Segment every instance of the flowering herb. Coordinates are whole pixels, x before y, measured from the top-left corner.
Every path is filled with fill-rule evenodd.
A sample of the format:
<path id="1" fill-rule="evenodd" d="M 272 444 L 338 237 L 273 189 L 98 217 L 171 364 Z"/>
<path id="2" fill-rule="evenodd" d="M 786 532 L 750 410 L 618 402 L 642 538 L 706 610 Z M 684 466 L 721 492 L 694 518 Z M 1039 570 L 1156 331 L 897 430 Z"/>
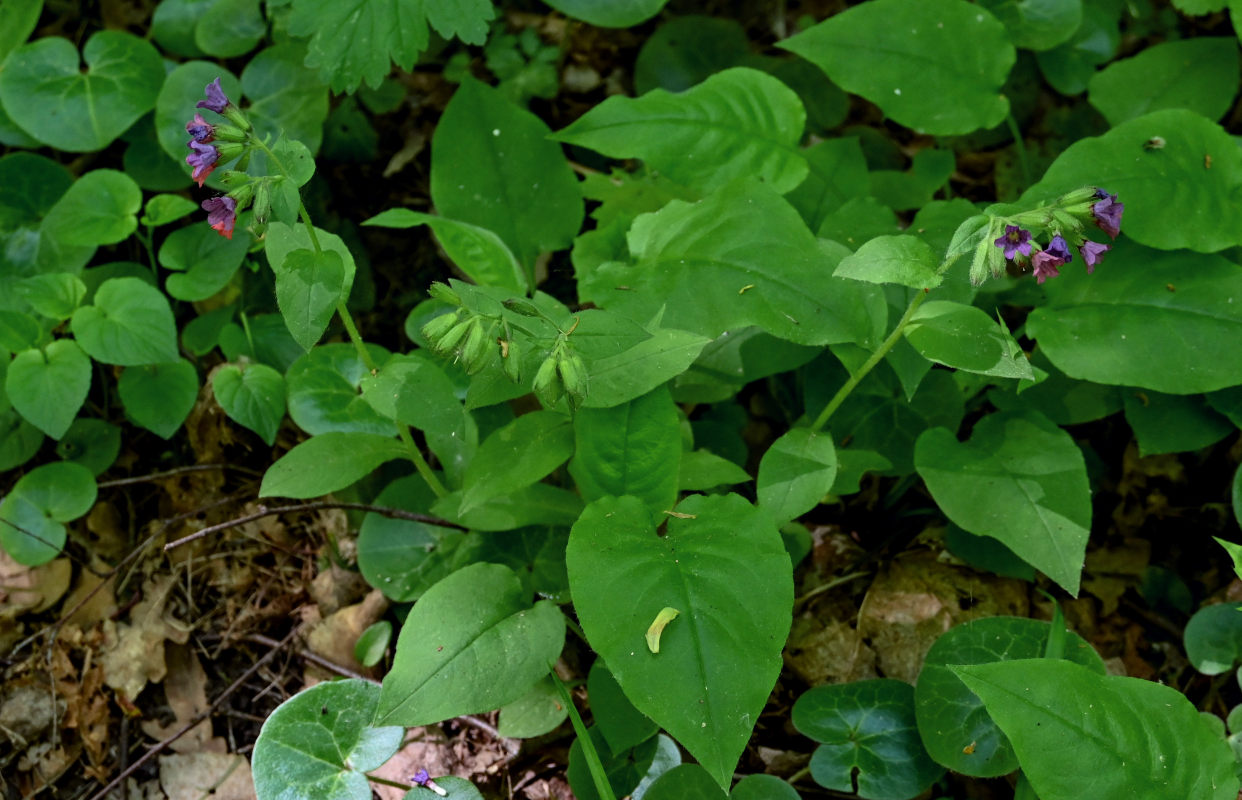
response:
<path id="1" fill-rule="evenodd" d="M 1052 255 L 1060 259 L 1063 264 L 1072 261 L 1072 256 L 1067 242 L 1060 234 L 1056 234 L 1050 241 L 1046 251 Z"/>
<path id="2" fill-rule="evenodd" d="M 1035 253 L 1031 259 L 1034 274 L 1037 278 L 1038 283 L 1042 284 L 1047 278 L 1059 276 L 1059 267 L 1064 264 L 1064 260 L 1047 250 L 1042 250 Z"/>
<path id="3" fill-rule="evenodd" d="M 193 141 L 201 143 L 208 143 L 214 140 L 215 127 L 202 118 L 201 114 L 196 113 L 193 119 L 186 124 L 186 130 Z"/>
<path id="4" fill-rule="evenodd" d="M 1087 270 L 1088 274 L 1092 273 L 1095 267 L 1102 259 L 1104 253 L 1111 249 L 1110 245 L 1099 243 L 1088 240 L 1079 245 L 1079 249 L 1087 266 Z"/>
<path id="5" fill-rule="evenodd" d="M 223 114 L 230 103 L 221 86 L 221 79 L 218 77 L 204 88 L 207 100 L 199 101 L 196 106 L 198 108 L 204 108 L 219 113 Z"/>
<path id="6" fill-rule="evenodd" d="M 1092 206 L 1092 213 L 1097 225 L 1114 240 L 1119 235 L 1122 214 L 1124 210 L 1124 204 L 1117 201 L 1117 196 L 1109 194 L 1102 189 L 1097 189 L 1095 196 L 1101 199 Z"/>
<path id="7" fill-rule="evenodd" d="M 210 198 L 201 203 L 201 207 L 209 213 L 208 220 L 211 227 L 226 238 L 231 239 L 236 221 L 237 201 L 228 195 Z"/>
<path id="8" fill-rule="evenodd" d="M 1004 234 L 995 240 L 995 244 L 1003 249 L 1005 259 L 1013 259 L 1017 253 L 1028 256 L 1031 254 L 1032 246 L 1030 241 L 1031 237 L 1031 232 L 1014 225 L 1007 225 Z"/>
<path id="9" fill-rule="evenodd" d="M 193 169 L 191 177 L 201 187 L 206 179 L 216 167 L 220 154 L 217 148 L 212 144 L 205 144 L 193 139 L 187 144 L 193 152 L 186 157 L 186 161 Z"/>

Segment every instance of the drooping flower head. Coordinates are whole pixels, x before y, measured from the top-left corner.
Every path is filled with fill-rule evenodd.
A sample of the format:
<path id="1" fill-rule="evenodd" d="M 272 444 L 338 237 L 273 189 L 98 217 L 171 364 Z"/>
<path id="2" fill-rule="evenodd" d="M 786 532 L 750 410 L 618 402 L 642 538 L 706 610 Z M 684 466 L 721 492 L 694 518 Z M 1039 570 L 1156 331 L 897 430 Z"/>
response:
<path id="1" fill-rule="evenodd" d="M 199 101 L 196 106 L 198 108 L 204 108 L 222 114 L 231 103 L 224 93 L 221 86 L 221 80 L 218 76 L 214 81 L 205 87 L 205 92 L 207 100 Z"/>
<path id="2" fill-rule="evenodd" d="M 1072 261 L 1072 256 L 1068 244 L 1064 238 L 1058 233 L 1050 241 L 1046 251 L 1052 255 L 1060 259 L 1065 263 Z"/>
<path id="3" fill-rule="evenodd" d="M 1002 248 L 1006 259 L 1013 259 L 1018 252 L 1029 257 L 1032 247 L 1030 242 L 1031 232 L 1014 225 L 1007 225 L 1004 234 L 995 240 L 995 245 Z"/>
<path id="4" fill-rule="evenodd" d="M 1105 252 L 1111 249 L 1111 245 L 1103 244 L 1088 240 L 1083 242 L 1079 248 L 1087 267 L 1088 274 L 1092 273 L 1096 264 L 1100 263 Z"/>
<path id="5" fill-rule="evenodd" d="M 236 201 L 230 196 L 221 196 L 207 199 L 201 203 L 201 207 L 209 213 L 208 220 L 211 227 L 224 237 L 231 240 L 236 220 Z"/>
<path id="6" fill-rule="evenodd" d="M 186 130 L 193 141 L 201 143 L 208 143 L 214 140 L 215 127 L 202 118 L 201 114 L 196 113 L 192 121 L 186 123 Z"/>
<path id="7" fill-rule="evenodd" d="M 216 147 L 212 144 L 205 144 L 190 140 L 189 145 L 192 151 L 186 158 L 186 162 L 193 168 L 192 178 L 201 187 L 206 179 L 216 167 L 220 154 Z"/>
<path id="8" fill-rule="evenodd" d="M 1124 204 L 1117 201 L 1117 196 L 1109 194 L 1102 189 L 1096 189 L 1095 196 L 1100 200 L 1092 205 L 1092 213 L 1097 225 L 1113 239 L 1119 235 L 1120 231 L 1121 218 L 1124 210 Z"/>
<path id="9" fill-rule="evenodd" d="M 1062 259 L 1046 250 L 1042 250 L 1035 253 L 1031 258 L 1031 262 L 1034 274 L 1037 278 L 1038 283 L 1042 284 L 1047 278 L 1059 276 L 1059 267 L 1065 263 Z"/>

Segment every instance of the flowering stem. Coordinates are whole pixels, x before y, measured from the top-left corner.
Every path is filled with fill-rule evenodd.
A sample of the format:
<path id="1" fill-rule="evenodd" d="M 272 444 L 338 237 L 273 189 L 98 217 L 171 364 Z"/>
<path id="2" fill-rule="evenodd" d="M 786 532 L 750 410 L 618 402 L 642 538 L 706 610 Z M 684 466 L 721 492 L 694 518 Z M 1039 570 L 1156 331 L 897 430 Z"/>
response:
<path id="1" fill-rule="evenodd" d="M 1023 179 L 1023 187 L 1029 187 L 1032 183 L 1031 168 L 1025 143 L 1016 120 L 1012 113 L 1006 114 L 1006 122 L 1014 139 L 1014 143 Z"/>
<path id="2" fill-rule="evenodd" d="M 423 479 L 437 497 L 445 497 L 449 492 L 435 475 L 414 440 L 408 425 L 397 421 L 396 425 L 399 437 L 404 445 L 408 456 Z M 372 376 L 378 374 L 379 368 L 366 346 L 345 303 L 345 298 L 337 300 L 335 309 L 361 361 Z M 307 209 L 298 191 L 298 209 L 313 249 L 316 255 L 321 255 L 323 251 Z M 274 152 L 252 131 L 250 135 L 252 142 L 267 155 L 270 161 L 287 180 L 293 180 L 291 174 Z"/>

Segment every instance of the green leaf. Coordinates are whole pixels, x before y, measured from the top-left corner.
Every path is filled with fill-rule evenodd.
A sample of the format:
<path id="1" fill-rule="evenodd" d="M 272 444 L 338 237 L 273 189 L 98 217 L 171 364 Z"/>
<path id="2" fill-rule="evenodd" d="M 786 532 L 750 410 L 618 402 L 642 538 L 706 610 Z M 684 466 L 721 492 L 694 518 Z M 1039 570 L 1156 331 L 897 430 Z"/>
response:
<path id="1" fill-rule="evenodd" d="M 936 135 L 956 135 L 993 127 L 1003 120 L 1010 107 L 1001 89 L 1017 56 L 1003 25 L 981 7 L 959 0 L 875 0 L 833 15 L 817 25 L 777 44 L 818 65 L 839 87 L 870 100 L 895 121 L 918 132 Z"/>
<path id="2" fill-rule="evenodd" d="M 664 773 L 651 785 L 643 796 L 647 800 L 726 800 L 727 796 L 725 792 L 709 772 L 698 764 L 682 764 Z"/>
<path id="3" fill-rule="evenodd" d="M 158 252 L 158 259 L 161 266 L 176 273 L 167 277 L 166 288 L 170 296 L 180 300 L 196 302 L 213 296 L 227 285 L 243 262 L 251 244 L 250 235 L 238 233 L 231 239 L 224 238 L 207 225 L 195 224 L 173 231 L 164 241 Z"/>
<path id="4" fill-rule="evenodd" d="M 548 5 L 569 16 L 599 27 L 610 28 L 624 28 L 636 25 L 656 15 L 669 0 L 549 0 Z"/>
<path id="5" fill-rule="evenodd" d="M 582 627 L 592 647 L 601 655 L 636 708 L 674 735 L 723 787 L 727 785 L 782 665 L 780 654 L 791 623 L 792 585 L 790 563 L 772 518 L 735 495 L 691 497 L 682 502 L 661 538 L 645 504 L 635 497 L 604 498 L 589 505 L 571 531 L 567 555 L 571 590 Z M 645 631 L 662 608 L 678 608 L 682 615 L 663 632 L 660 654 L 653 654 L 642 644 Z"/>
<path id="6" fill-rule="evenodd" d="M 437 786 L 446 792 L 446 795 L 442 796 L 428 788 L 422 787 L 414 787 L 404 796 L 403 800 L 484 800 L 483 796 L 474 784 L 465 779 L 452 776 L 434 777 Z"/>
<path id="7" fill-rule="evenodd" d="M 1224 540 L 1218 537 L 1213 537 L 1215 541 L 1223 547 L 1231 557 L 1235 573 L 1242 579 L 1242 545 Z M 1239 488 L 1238 473 L 1235 473 L 1233 492 L 1235 515 L 1237 517 L 1238 507 L 1238 494 Z"/>
<path id="8" fill-rule="evenodd" d="M 59 322 L 68 319 L 86 297 L 86 286 L 77 276 L 66 273 L 51 273 L 27 278 L 16 284 L 16 289 L 22 297 L 36 312 Z"/>
<path id="9" fill-rule="evenodd" d="M 329 84 L 335 93 L 353 92 L 362 80 L 377 89 L 391 70 L 390 58 L 400 69 L 411 70 L 419 54 L 428 46 L 427 17 L 430 13 L 421 0 L 398 0 L 394 3 L 366 0 L 339 3 L 328 0 L 295 0 L 289 24 L 291 33 L 300 36 L 312 35 L 307 57 L 308 66 L 319 68 L 320 79 Z"/>
<path id="10" fill-rule="evenodd" d="M 584 299 L 639 320 L 649 320 L 664 308 L 662 325 L 715 338 L 725 331 L 755 325 L 780 338 L 807 345 L 852 341 L 876 345 L 883 336 L 884 300 L 878 288 L 830 276 L 832 270 L 847 252 L 838 245 L 817 241 L 794 209 L 770 187 L 751 180 L 732 185 L 695 204 L 673 201 L 659 212 L 638 217 L 629 234 L 629 245 L 637 260 L 636 265 L 606 264 L 589 284 L 579 286 Z"/>
<path id="11" fill-rule="evenodd" d="M 808 178 L 785 197 L 797 209 L 812 230 L 818 230 L 824 219 L 851 199 L 868 195 L 870 191 L 870 180 L 865 157 L 857 137 L 840 137 L 822 141 L 802 151 L 809 167 Z"/>
<path id="12" fill-rule="evenodd" d="M 297 249 L 287 254 L 278 266 L 273 262 L 273 269 L 276 275 L 276 296 L 282 315 L 293 338 L 308 352 L 321 338 L 338 305 L 345 299 L 345 267 L 339 255 L 331 250 L 324 250 L 317 253 L 308 249 Z"/>
<path id="13" fill-rule="evenodd" d="M 0 411 L 0 471 L 6 471 L 20 466 L 30 460 L 40 450 L 44 437 L 43 433 L 25 419 L 14 409 L 10 408 Z"/>
<path id="14" fill-rule="evenodd" d="M 868 241 L 853 254 L 842 259 L 833 274 L 839 277 L 875 283 L 890 283 L 920 289 L 929 289 L 940 285 L 941 277 L 937 272 L 939 260 L 929 245 L 919 238 L 909 235 L 878 236 Z"/>
<path id="15" fill-rule="evenodd" d="M 494 498 L 464 514 L 460 510 L 462 491 L 453 492 L 437 501 L 432 508 L 433 513 L 476 531 L 508 531 L 530 525 L 569 526 L 577 519 L 582 509 L 582 501 L 578 494 L 546 484 L 536 483 L 501 497 Z"/>
<path id="16" fill-rule="evenodd" d="M 279 284 L 282 272 L 289 285 L 286 289 L 296 296 L 315 300 L 317 304 L 325 301 L 331 286 L 309 285 L 304 276 L 293 276 L 285 265 L 287 257 L 297 250 L 315 251 L 306 226 L 302 224 L 290 225 L 279 222 L 271 222 L 265 241 L 265 253 L 277 276 L 279 301 Z M 348 298 L 352 289 L 357 268 L 352 253 L 340 237 L 315 227 L 315 235 L 320 248 L 325 254 L 331 252 L 339 256 L 344 271 L 339 292 L 341 300 Z M 329 279 L 336 270 L 331 265 L 324 268 L 317 265 L 316 269 L 325 273 L 322 277 Z M 325 257 L 324 262 L 336 263 Z M 299 260 L 305 261 L 305 256 L 299 256 Z"/>
<path id="17" fill-rule="evenodd" d="M 451 261 L 468 277 L 479 285 L 508 289 L 516 294 L 525 294 L 528 287 L 525 272 L 504 242 L 490 230 L 454 220 L 404 209 L 390 209 L 367 220 L 362 224 L 402 229 L 422 225 L 430 227 Z"/>
<path id="18" fill-rule="evenodd" d="M 610 97 L 555 135 L 555 139 L 594 150 L 612 158 L 640 158 L 650 167 L 685 185 L 711 192 L 743 176 L 755 176 L 783 194 L 803 182 L 809 169 L 798 147 L 807 117 L 798 96 L 781 81 L 755 69 L 735 68 L 711 76 L 702 83 L 677 95 L 657 88 L 638 98 Z"/>
<path id="19" fill-rule="evenodd" d="M 446 40 L 456 37 L 467 44 L 480 45 L 484 44 L 488 31 L 488 22 L 492 20 L 496 13 L 490 0 L 427 0 L 425 7 L 428 21 L 437 34 Z"/>
<path id="20" fill-rule="evenodd" d="M 464 514 L 492 499 L 536 483 L 570 458 L 574 450 L 574 434 L 571 419 L 554 411 L 535 411 L 521 416 L 491 434 L 483 441 L 464 474 L 460 513 Z"/>
<path id="21" fill-rule="evenodd" d="M 994 14 L 1005 26 L 1014 45 L 1019 48 L 1036 51 L 1046 51 L 1059 45 L 1074 36 L 1084 16 L 1083 0 L 986 0 L 979 4 Z"/>
<path id="22" fill-rule="evenodd" d="M 757 773 L 745 776 L 739 783 L 735 785 L 730 795 L 731 800 L 799 800 L 798 792 L 788 783 L 775 775 L 761 774 Z"/>
<path id="23" fill-rule="evenodd" d="M 380 688 L 359 678 L 321 683 L 303 691 L 281 704 L 266 720 L 255 743 L 251 761 L 256 794 L 264 800 L 276 798 L 318 798 L 322 800 L 369 800 L 371 789 L 365 773 L 382 765 L 400 748 L 404 734 L 402 726 L 376 727 L 370 723 L 380 695 Z"/>
<path id="24" fill-rule="evenodd" d="M 155 122 L 156 134 L 162 148 L 178 165 L 188 182 L 191 169 L 184 159 L 188 154 L 185 124 L 193 115 L 195 103 L 204 96 L 204 87 L 218 77 L 225 95 L 236 103 L 241 99 L 241 84 L 233 74 L 216 63 L 201 61 L 189 61 L 178 66 L 169 73 L 160 90 L 155 108 Z M 207 180 L 208 185 L 219 185 L 218 173 Z M 169 5 L 169 0 L 165 0 L 159 8 Z M 210 112 L 198 111 L 206 116 L 212 116 Z"/>
<path id="25" fill-rule="evenodd" d="M 174 362 L 129 367 L 123 371 L 118 382 L 118 391 L 129 419 L 167 440 L 176 433 L 195 405 L 199 387 L 197 370 L 188 360 L 180 359 Z"/>
<path id="26" fill-rule="evenodd" d="M 1025 193 L 1021 202 L 1050 197 L 1081 187 L 1085 174 L 1125 204 L 1123 233 L 1138 243 L 1164 250 L 1188 249 L 1207 254 L 1242 243 L 1242 205 L 1236 201 L 1242 186 L 1242 151 L 1224 129 L 1192 111 L 1176 109 L 1157 111 L 1119 125 L 1102 136 L 1080 139 L 1063 152 L 1051 165 L 1040 182 Z M 1199 272 L 1182 268 L 1176 273 L 1179 278 Z M 1154 139 L 1164 141 L 1159 148 L 1149 146 Z M 1110 261 L 1106 261 L 1099 273 L 1109 272 Z M 1109 258 L 1116 261 L 1118 253 L 1110 253 Z"/>
<path id="27" fill-rule="evenodd" d="M 59 439 L 65 434 L 88 394 L 92 377 L 91 362 L 76 342 L 70 339 L 59 339 L 40 349 L 33 348 L 18 353 L 8 367 L 5 383 L 6 392 L 15 410 L 31 423 L 53 439 Z"/>
<path id="28" fill-rule="evenodd" d="M 1098 66 L 1112 60 L 1121 41 L 1117 23 L 1123 7 L 1117 4 L 1088 2 L 1082 6 L 1082 22 L 1068 41 L 1053 49 L 1036 53 L 1040 69 L 1048 83 L 1060 93 L 1067 96 L 1077 95 L 1086 90 L 1090 79 L 1095 75 Z"/>
<path id="29" fill-rule="evenodd" d="M 270 446 L 275 443 L 277 433 L 285 412 L 285 378 L 273 368 L 263 364 L 250 363 L 246 364 L 224 364 L 212 374 L 212 387 L 215 398 L 230 419 L 253 431 Z"/>
<path id="30" fill-rule="evenodd" d="M 596 728 L 605 740 L 610 751 L 614 753 L 621 753 L 650 739 L 658 732 L 660 726 L 635 708 L 607 668 L 602 659 L 596 659 L 588 675 L 587 689 Z"/>
<path id="31" fill-rule="evenodd" d="M 289 413 L 294 422 L 309 434 L 316 435 L 331 432 L 359 432 L 392 435 L 396 432 L 391 416 L 376 410 L 366 397 L 365 382 L 374 381 L 354 345 L 345 343 L 331 343 L 316 346 L 300 356 L 289 368 L 286 375 Z M 371 358 L 385 370 L 391 360 L 388 353 L 377 345 L 367 345 Z"/>
<path id="32" fill-rule="evenodd" d="M 204 52 L 221 59 L 231 58 L 246 54 L 253 49 L 267 32 L 266 22 L 261 12 L 259 0 L 213 0 L 199 19 L 194 30 L 194 44 Z"/>
<path id="33" fill-rule="evenodd" d="M 1184 641 L 1187 657 L 1196 670 L 1207 675 L 1219 675 L 1232 670 L 1236 662 L 1242 659 L 1242 610 L 1234 603 L 1227 602 L 1202 607 L 1191 617 L 1184 630 Z"/>
<path id="34" fill-rule="evenodd" d="M 25 42 L 36 26 L 43 6 L 42 0 L 4 0 L 0 5 L 0 63 L 2 63 L 12 50 Z"/>
<path id="35" fill-rule="evenodd" d="M 628 402 L 606 409 L 582 408 L 572 419 L 577 448 L 569 469 L 584 499 L 588 501 L 608 495 L 631 495 L 641 498 L 654 511 L 669 509 L 676 503 L 681 452 L 680 430 L 681 424 L 677 409 L 667 390 L 661 388 Z"/>
<path id="36" fill-rule="evenodd" d="M 746 30 L 734 19 L 694 15 L 669 18 L 645 40 L 634 63 L 633 76 L 635 94 L 642 95 L 656 88 L 679 92 L 689 89 L 717 72 L 744 64 L 752 55 Z"/>
<path id="37" fill-rule="evenodd" d="M 121 445 L 121 435 L 120 428 L 103 420 L 90 418 L 81 418 L 75 420 L 66 433 L 57 444 L 56 451 L 59 457 L 66 461 L 86 467 L 93 475 L 98 476 L 114 463 L 119 453 Z"/>
<path id="38" fill-rule="evenodd" d="M 1003 412 L 986 416 L 975 425 L 970 441 L 960 444 L 950 430 L 935 427 L 920 435 L 915 447 L 915 466 L 945 516 L 970 533 L 996 538 L 1071 594 L 1077 596 L 1091 519 L 1090 491 L 1083 455 L 1069 435 L 1037 413 L 1015 414 Z"/>
<path id="39" fill-rule="evenodd" d="M 737 394 L 746 384 L 769 376 L 791 371 L 807 363 L 820 354 L 821 349 L 798 345 L 776 338 L 756 328 L 746 328 L 736 331 L 729 331 L 706 345 L 690 367 L 673 379 L 673 398 L 680 403 L 712 403 L 724 400 Z"/>
<path id="40" fill-rule="evenodd" d="M 264 49 L 249 60 L 241 75 L 242 92 L 252 103 L 246 111 L 259 135 L 280 135 L 302 143 L 312 152 L 317 152 L 322 141 L 323 125 L 328 113 L 328 91 L 312 70 L 303 65 L 305 50 L 301 45 L 279 44 Z M 278 145 L 275 149 L 284 162 L 284 156 Z"/>
<path id="41" fill-rule="evenodd" d="M 1184 252 L 1166 253 L 1120 244 L 1112 254 L 1117 260 L 1105 263 L 1090 277 L 1073 270 L 1060 275 L 1046 305 L 1037 308 L 1028 316 L 1026 333 L 1034 338 L 1050 361 L 1070 377 L 1102 384 L 1135 386 L 1173 394 L 1187 394 L 1212 391 L 1236 384 L 1242 371 L 1242 352 L 1229 344 L 1242 334 L 1242 273 L 1236 264 L 1219 257 Z"/>
<path id="42" fill-rule="evenodd" d="M 20 478 L 0 504 L 0 543 L 9 556 L 19 563 L 34 566 L 45 563 L 59 555 L 66 539 L 64 523 L 85 515 L 95 503 L 97 488 L 93 474 L 83 466 L 66 462 L 55 462 L 37 467 Z"/>
<path id="43" fill-rule="evenodd" d="M 0 75 L 0 102 L 18 126 L 45 145 L 69 152 L 97 151 L 107 146 L 154 106 L 165 74 L 160 55 L 150 43 L 129 33 L 107 30 L 97 32 L 88 39 L 80 55 L 70 40 L 55 35 L 39 39 L 11 52 Z M 80 68 L 83 59 L 88 68 Z"/>
<path id="44" fill-rule="evenodd" d="M 421 597 L 402 626 L 392 669 L 385 678 L 375 720 L 413 726 L 430 724 L 460 715 L 488 711 L 518 700 L 545 674 L 561 653 L 564 636 L 564 618 L 554 602 L 543 600 L 530 607 L 515 573 L 505 566 L 481 563 L 467 566 L 437 583 Z"/>
<path id="45" fill-rule="evenodd" d="M 564 704 L 555 685 L 549 677 L 545 676 L 523 696 L 501 708 L 497 728 L 501 736 L 515 738 L 532 738 L 546 734 L 557 728 L 568 717 L 568 709 Z"/>
<path id="46" fill-rule="evenodd" d="M 696 450 L 683 453 L 680 461 L 679 480 L 679 490 L 684 492 L 705 491 L 724 485 L 730 485 L 749 482 L 752 478 L 740 465 L 707 450 Z"/>
<path id="47" fill-rule="evenodd" d="M 377 412 L 385 417 L 433 434 L 441 430 L 464 430 L 463 413 L 453 382 L 437 364 L 420 351 L 394 356 L 384 363 L 378 375 L 367 375 L 364 367 L 358 370 L 356 378 L 361 389 L 363 398 Z"/>
<path id="48" fill-rule="evenodd" d="M 589 389 L 584 405 L 588 408 L 606 408 L 629 402 L 648 393 L 685 371 L 695 360 L 711 339 L 691 332 L 661 327 L 650 337 L 619 353 L 605 357 L 591 363 L 588 370 L 590 378 Z"/>
<path id="49" fill-rule="evenodd" d="M 1088 100 L 1114 126 L 1153 111 L 1172 108 L 1189 110 L 1212 120 L 1219 120 L 1229 109 L 1238 90 L 1236 78 L 1239 70 L 1238 41 L 1232 37 L 1198 37 L 1177 41 L 1168 41 L 1149 46 L 1130 58 L 1115 61 L 1090 79 Z"/>
<path id="50" fill-rule="evenodd" d="M 655 780 L 681 763 L 681 753 L 672 739 L 662 733 L 632 747 L 618 751 L 611 751 L 603 738 L 598 725 L 593 725 L 587 732 L 599 758 L 614 797 L 643 797 Z M 581 737 L 575 739 L 570 749 L 566 776 L 577 800 L 603 800 L 591 776 Z"/>
<path id="51" fill-rule="evenodd" d="M 5 350 L 20 351 L 36 346 L 44 337 L 45 332 L 37 320 L 31 315 L 14 311 L 0 311 L 0 347 Z"/>
<path id="52" fill-rule="evenodd" d="M 49 211 L 42 224 L 45 231 L 51 236 L 69 245 L 83 247 L 118 243 L 129 237 L 137 228 L 137 213 L 141 207 L 141 189 L 127 174 L 113 170 L 102 169 L 89 172 L 76 181 Z"/>
<path id="53" fill-rule="evenodd" d="M 770 513 L 778 526 L 790 521 L 815 508 L 832 487 L 837 473 L 837 457 L 831 436 L 804 428 L 795 428 L 788 431 L 772 443 L 761 459 L 757 481 L 758 506 Z"/>
<path id="54" fill-rule="evenodd" d="M 431 196 L 439 215 L 490 230 L 502 239 L 528 270 L 540 253 L 568 248 L 583 222 L 584 208 L 580 189 L 559 144 L 549 140 L 550 129 L 531 113 L 512 104 L 498 91 L 469 78 L 457 90 L 440 119 L 432 138 L 431 171 Z"/>
<path id="55" fill-rule="evenodd" d="M 986 617 L 956 626 L 938 638 L 927 654 L 915 688 L 914 699 L 919 732 L 927 751 L 936 762 L 957 772 L 976 777 L 997 777 L 1014 771 L 1019 765 L 1012 745 L 985 708 L 983 703 L 955 674 L 953 665 L 969 665 L 1043 657 L 1052 628 L 1049 622 L 1017 617 Z M 1105 671 L 1104 663 L 1091 645 L 1072 631 L 1062 657 L 1102 675 Z"/>
<path id="56" fill-rule="evenodd" d="M 320 496 L 346 487 L 361 479 L 382 464 L 405 455 L 405 448 L 398 440 L 382 435 L 362 433 L 325 433 L 303 442 L 292 449 L 267 470 L 260 488 L 260 497 L 278 496 L 302 499 Z"/>
<path id="57" fill-rule="evenodd" d="M 922 305 L 911 318 L 904 332 L 907 341 L 922 355 L 931 361 L 975 373 L 1010 378 L 1034 379 L 1034 373 L 1028 360 L 1008 331 L 979 308 L 949 301 L 931 301 Z"/>
<path id="58" fill-rule="evenodd" d="M 71 328 L 79 344 L 92 358 L 103 363 L 124 366 L 135 366 L 173 362 L 178 358 L 174 318 L 168 301 L 162 292 L 137 278 L 112 278 L 104 282 L 95 293 L 93 305 L 77 308 L 72 317 Z"/>
<path id="59" fill-rule="evenodd" d="M 355 643 L 354 656 L 357 661 L 367 667 L 375 666 L 383 659 L 392 635 L 392 623 L 387 620 L 380 620 L 364 630 Z"/>
<path id="60" fill-rule="evenodd" d="M 1082 775 L 1092 775 L 1091 791 L 1101 797 L 1192 797 L 1207 800 L 1234 800 L 1239 787 L 1229 747 L 1203 720 L 1192 704 L 1176 689 L 1137 679 L 1102 675 L 1067 661 L 1032 659 L 952 668 L 982 702 L 1012 743 L 1023 771 L 1041 800 L 1068 800 L 1082 797 Z"/>
<path id="61" fill-rule="evenodd" d="M 793 706 L 792 721 L 798 731 L 820 743 L 811 758 L 810 769 L 815 782 L 829 789 L 847 793 L 853 792 L 856 781 L 858 797 L 873 800 L 915 797 L 944 775 L 944 769 L 931 760 L 923 746 L 915 721 L 914 690 L 908 683 L 892 679 L 875 679 L 813 688 L 799 697 Z"/>
<path id="62" fill-rule="evenodd" d="M 1199 450 L 1211 445 L 1238 430 L 1227 418 L 1213 410 L 1201 395 L 1169 395 L 1153 391 L 1141 392 L 1130 390 L 1123 393 L 1126 420 L 1133 430 L 1138 444 L 1140 458 L 1152 455 Z"/>

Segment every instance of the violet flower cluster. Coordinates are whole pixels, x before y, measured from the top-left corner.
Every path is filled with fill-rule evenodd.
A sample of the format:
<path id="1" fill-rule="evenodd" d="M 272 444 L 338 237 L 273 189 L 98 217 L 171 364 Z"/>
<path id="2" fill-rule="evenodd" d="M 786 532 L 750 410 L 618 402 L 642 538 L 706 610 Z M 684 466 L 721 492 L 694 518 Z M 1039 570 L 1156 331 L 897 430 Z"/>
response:
<path id="1" fill-rule="evenodd" d="M 1060 204 L 1050 211 L 1042 210 L 1035 212 L 1032 222 L 1051 222 L 1052 226 L 1047 226 L 1052 235 L 1046 246 L 1041 247 L 1033 238 L 1032 232 L 1021 226 L 1027 215 L 1019 215 L 1015 220 L 1020 224 L 1006 224 L 1004 232 L 993 244 L 1002 250 L 1004 259 L 1023 267 L 1029 264 L 1038 283 L 1042 284 L 1047 278 L 1058 277 L 1060 268 L 1074 259 L 1070 243 L 1066 238 L 1067 233 L 1074 242 L 1073 248 L 1081 255 L 1089 275 L 1112 246 L 1087 239 L 1083 232 L 1083 220 L 1088 218 L 1113 240 L 1119 235 L 1124 204 L 1117 201 L 1117 196 L 1097 188 L 1092 190 L 1081 190 L 1061 198 Z"/>
<path id="2" fill-rule="evenodd" d="M 197 107 L 223 115 L 230 124 L 215 124 L 206 120 L 198 113 L 184 126 L 190 138 L 186 145 L 192 150 L 185 160 L 192 168 L 191 178 L 201 187 L 217 166 L 247 154 L 250 124 L 243 113 L 228 99 L 221 86 L 220 77 L 205 87 L 206 100 L 197 103 Z M 208 223 L 222 236 L 231 239 L 236 222 L 237 213 L 255 194 L 255 189 L 249 182 L 224 195 L 210 198 L 201 203 L 201 207 L 208 212 Z"/>

